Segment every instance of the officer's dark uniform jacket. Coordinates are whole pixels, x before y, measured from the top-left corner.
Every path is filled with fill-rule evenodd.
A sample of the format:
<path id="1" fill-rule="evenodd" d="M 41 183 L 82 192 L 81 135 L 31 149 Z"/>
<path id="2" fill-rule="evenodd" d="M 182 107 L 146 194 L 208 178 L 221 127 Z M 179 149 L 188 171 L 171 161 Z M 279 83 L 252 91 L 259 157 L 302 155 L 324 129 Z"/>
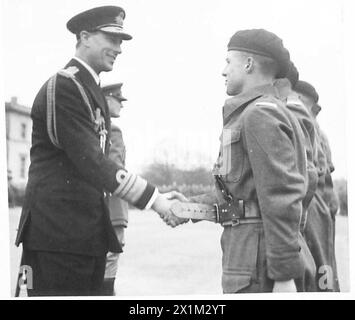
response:
<path id="1" fill-rule="evenodd" d="M 276 88 L 271 85 L 265 85 L 236 96 L 226 101 L 223 110 L 223 130 L 220 154 L 213 174 L 220 175 L 235 199 L 257 202 L 262 223 L 241 224 L 233 226 L 225 226 L 221 240 L 223 255 L 223 268 L 222 285 L 224 293 L 249 292 L 267 292 L 273 289 L 273 280 L 280 281 L 295 279 L 298 290 L 306 290 L 306 281 L 311 282 L 314 271 L 314 263 L 300 233 L 300 225 L 302 213 L 302 201 L 306 193 L 306 160 L 301 128 L 298 122 L 279 98 Z M 218 185 L 216 185 L 216 193 L 194 197 L 192 201 L 210 203 L 224 203 L 224 198 Z M 230 164 L 225 167 L 230 158 Z"/>
<path id="2" fill-rule="evenodd" d="M 31 113 L 33 124 L 31 156 L 31 162 L 24 204 L 20 221 L 16 244 L 23 242 L 24 247 L 31 250 L 52 251 L 97 256 L 106 254 L 107 251 L 116 252 L 122 251 L 116 237 L 110 221 L 108 209 L 104 199 L 104 191 L 114 192 L 118 186 L 116 179 L 116 173 L 121 167 L 107 157 L 109 150 L 109 141 L 111 132 L 108 106 L 100 88 L 96 83 L 87 69 L 73 58 L 66 67 L 74 67 L 80 70 L 74 75 L 82 85 L 89 99 L 93 112 L 99 107 L 108 131 L 104 154 L 100 147 L 100 138 L 81 95 L 72 79 L 58 75 L 55 94 L 56 102 L 56 127 L 58 138 L 61 148 L 57 148 L 50 140 L 47 131 L 47 82 L 40 90 L 35 99 Z"/>

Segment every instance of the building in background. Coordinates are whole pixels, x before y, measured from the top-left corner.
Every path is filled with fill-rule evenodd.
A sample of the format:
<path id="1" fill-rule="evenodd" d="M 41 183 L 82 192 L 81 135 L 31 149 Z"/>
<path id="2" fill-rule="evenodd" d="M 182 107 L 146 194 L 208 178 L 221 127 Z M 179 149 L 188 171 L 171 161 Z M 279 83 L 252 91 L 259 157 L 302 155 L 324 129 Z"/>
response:
<path id="1" fill-rule="evenodd" d="M 28 176 L 28 170 L 30 163 L 31 131 L 32 133 L 32 121 L 30 115 L 31 109 L 25 106 L 18 104 L 17 97 L 13 97 L 10 102 L 5 102 L 6 118 L 6 128 L 7 150 L 7 159 L 8 177 L 12 184 L 18 188 L 24 188 L 27 182 Z"/>

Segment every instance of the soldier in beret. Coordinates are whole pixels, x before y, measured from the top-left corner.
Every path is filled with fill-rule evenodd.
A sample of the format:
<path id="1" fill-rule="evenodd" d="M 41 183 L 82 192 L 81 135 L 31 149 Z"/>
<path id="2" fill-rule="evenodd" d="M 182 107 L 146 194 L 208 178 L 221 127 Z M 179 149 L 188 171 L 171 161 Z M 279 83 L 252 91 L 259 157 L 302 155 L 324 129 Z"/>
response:
<path id="1" fill-rule="evenodd" d="M 313 86 L 307 82 L 303 81 L 298 81 L 294 89 L 299 94 L 300 98 L 313 117 L 315 130 L 316 166 L 318 174 L 318 181 L 314 196 L 309 206 L 306 226 L 304 231 L 306 240 L 316 263 L 317 273 L 317 291 L 339 291 L 339 286 L 335 254 L 335 215 L 339 205 L 333 187 L 331 173 L 335 170 L 331 160 L 331 154 L 329 144 L 325 135 L 320 128 L 316 118 L 321 109 L 318 103 L 319 95 Z"/>
<path id="2" fill-rule="evenodd" d="M 100 295 L 105 269 L 106 255 L 108 251 L 118 253 L 122 250 L 111 223 L 108 209 L 104 194 L 111 193 L 141 209 L 154 208 L 168 225 L 175 226 L 184 221 L 174 216 L 170 210 L 172 203 L 152 185 L 140 177 L 127 171 L 124 166 L 111 160 L 108 156 L 111 133 L 110 116 L 107 103 L 99 85 L 101 72 L 111 71 L 117 57 L 121 52 L 122 41 L 133 38 L 123 30 L 123 21 L 126 15 L 122 8 L 114 6 L 103 6 L 80 13 L 68 21 L 67 27 L 77 38 L 75 57 L 59 72 L 45 83 L 36 96 L 31 113 L 33 124 L 31 158 L 28 183 L 15 245 L 23 244 L 22 264 L 30 266 L 33 272 L 33 288 L 28 288 L 28 296 L 70 296 Z"/>
<path id="3" fill-rule="evenodd" d="M 299 223 L 302 217 L 302 202 L 306 194 L 306 181 L 307 177 L 302 130 L 297 120 L 287 107 L 274 84 L 276 79 L 285 77 L 289 69 L 290 57 L 280 38 L 274 34 L 263 29 L 237 31 L 231 38 L 229 42 L 225 69 L 223 70 L 227 94 L 232 97 L 225 102 L 223 109 L 223 127 L 219 156 L 213 172 L 216 180 L 215 193 L 192 197 L 190 201 L 217 205 L 226 208 L 220 215 L 232 211 L 230 221 L 224 221 L 222 225 L 224 229 L 221 240 L 223 254 L 222 261 L 222 285 L 224 293 L 283 292 L 305 291 L 314 280 L 314 262 L 302 236 Z"/>
<path id="4" fill-rule="evenodd" d="M 110 217 L 118 240 L 122 248 L 125 246 L 124 231 L 128 224 L 128 203 L 117 196 L 113 195 L 108 198 L 109 204 Z M 111 118 L 119 118 L 123 106 L 122 102 L 128 100 L 123 97 L 121 89 L 122 87 L 122 83 L 118 83 L 105 86 L 102 89 L 103 92 L 107 101 L 109 111 Z M 111 146 L 109 154 L 109 158 L 118 164 L 125 167 L 126 150 L 122 135 L 122 132 L 118 126 L 112 123 L 111 126 Z M 103 289 L 103 295 L 114 296 L 114 285 L 117 272 L 119 253 L 108 252 L 107 256 L 104 280 Z"/>
<path id="5" fill-rule="evenodd" d="M 316 148 L 315 127 L 313 118 L 310 112 L 300 99 L 298 93 L 293 90 L 299 79 L 299 74 L 295 65 L 291 61 L 288 73 L 286 74 L 285 78 L 277 79 L 275 80 L 274 85 L 277 89 L 280 95 L 286 102 L 286 106 L 293 114 L 297 119 L 301 127 L 303 135 L 303 139 L 305 147 L 307 160 L 307 181 L 306 179 L 307 191 L 306 195 L 303 201 L 303 212 L 301 226 L 302 231 L 305 226 L 307 215 L 307 209 L 314 194 L 317 186 L 318 179 L 316 155 Z"/>

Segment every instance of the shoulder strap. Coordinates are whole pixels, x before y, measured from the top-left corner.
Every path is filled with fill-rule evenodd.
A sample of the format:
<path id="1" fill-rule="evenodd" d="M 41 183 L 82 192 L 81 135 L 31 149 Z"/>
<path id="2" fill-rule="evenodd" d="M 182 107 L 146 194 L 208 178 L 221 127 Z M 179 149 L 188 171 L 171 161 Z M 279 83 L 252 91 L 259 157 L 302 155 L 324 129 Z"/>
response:
<path id="1" fill-rule="evenodd" d="M 228 188 L 224 182 L 221 176 L 222 175 L 216 175 L 214 176 L 217 184 L 226 202 L 231 203 L 232 203 L 234 199 L 232 194 L 230 192 Z"/>
<path id="2" fill-rule="evenodd" d="M 83 87 L 75 77 L 75 73 L 79 70 L 75 67 L 69 67 L 69 68 L 61 70 L 56 74 L 49 79 L 47 86 L 47 131 L 50 139 L 54 146 L 60 149 L 62 149 L 58 139 L 56 121 L 56 98 L 55 94 L 57 74 L 69 78 L 74 82 L 78 89 L 80 93 L 89 112 L 90 117 L 93 122 L 95 122 L 95 118 L 91 107 L 89 99 Z"/>
<path id="3" fill-rule="evenodd" d="M 50 139 L 54 146 L 55 146 L 60 149 L 62 149 L 59 143 L 57 135 L 56 125 L 55 94 L 55 88 L 57 75 L 53 75 L 50 79 L 47 84 L 47 131 Z"/>

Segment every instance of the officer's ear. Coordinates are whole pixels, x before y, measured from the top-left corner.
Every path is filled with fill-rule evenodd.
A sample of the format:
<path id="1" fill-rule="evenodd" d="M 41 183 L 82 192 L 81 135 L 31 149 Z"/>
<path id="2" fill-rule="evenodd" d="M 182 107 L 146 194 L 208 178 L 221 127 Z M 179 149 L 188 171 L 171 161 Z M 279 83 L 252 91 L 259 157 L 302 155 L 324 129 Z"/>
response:
<path id="1" fill-rule="evenodd" d="M 89 44 L 90 33 L 88 31 L 82 30 L 84 31 L 81 31 L 78 37 L 78 42 L 80 42 L 83 46 L 87 47 L 91 46 Z"/>
<path id="2" fill-rule="evenodd" d="M 244 68 L 245 68 L 246 73 L 251 73 L 253 70 L 255 66 L 255 61 L 253 57 L 249 56 L 248 56 L 246 60 L 246 63 Z"/>

